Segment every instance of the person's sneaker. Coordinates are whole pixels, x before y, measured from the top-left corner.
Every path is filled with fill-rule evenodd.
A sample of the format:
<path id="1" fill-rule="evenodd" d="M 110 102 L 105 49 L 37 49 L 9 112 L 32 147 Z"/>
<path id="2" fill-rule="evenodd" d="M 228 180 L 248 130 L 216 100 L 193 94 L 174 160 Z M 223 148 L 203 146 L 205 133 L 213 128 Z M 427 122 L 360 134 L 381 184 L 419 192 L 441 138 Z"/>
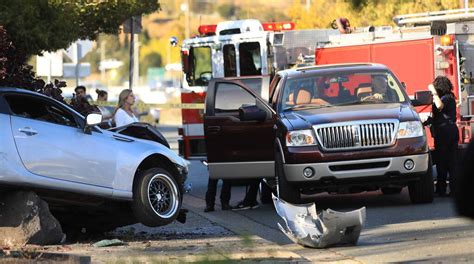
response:
<path id="1" fill-rule="evenodd" d="M 204 210 L 204 212 L 213 212 L 215 210 L 214 207 L 215 206 L 206 206 Z"/>
<path id="2" fill-rule="evenodd" d="M 229 204 L 223 204 L 222 203 L 221 208 L 223 211 L 227 210 L 231 210 L 234 208 Z"/>
<path id="3" fill-rule="evenodd" d="M 255 209 L 259 207 L 260 205 L 256 202 L 249 204 L 247 204 L 242 201 L 241 200 L 232 210 L 238 211 L 236 210 L 242 210 Z"/>

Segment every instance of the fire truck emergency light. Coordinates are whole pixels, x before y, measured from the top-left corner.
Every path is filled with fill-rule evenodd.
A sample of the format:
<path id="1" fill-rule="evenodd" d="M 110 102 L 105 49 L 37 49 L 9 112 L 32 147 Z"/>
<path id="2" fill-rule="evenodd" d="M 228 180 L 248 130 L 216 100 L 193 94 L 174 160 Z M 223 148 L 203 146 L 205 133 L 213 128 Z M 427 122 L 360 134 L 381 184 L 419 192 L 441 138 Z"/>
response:
<path id="1" fill-rule="evenodd" d="M 449 46 L 453 45 L 454 41 L 454 36 L 452 35 L 444 35 L 442 36 L 441 37 L 440 42 L 441 46 Z"/>
<path id="2" fill-rule="evenodd" d="M 198 28 L 198 33 L 199 31 L 200 35 L 214 35 L 216 32 L 217 25 L 200 25 Z"/>
<path id="3" fill-rule="evenodd" d="M 262 23 L 262 24 L 264 31 L 278 31 L 287 30 L 291 30 L 295 29 L 295 23 L 291 22 L 272 22 L 268 23 Z"/>

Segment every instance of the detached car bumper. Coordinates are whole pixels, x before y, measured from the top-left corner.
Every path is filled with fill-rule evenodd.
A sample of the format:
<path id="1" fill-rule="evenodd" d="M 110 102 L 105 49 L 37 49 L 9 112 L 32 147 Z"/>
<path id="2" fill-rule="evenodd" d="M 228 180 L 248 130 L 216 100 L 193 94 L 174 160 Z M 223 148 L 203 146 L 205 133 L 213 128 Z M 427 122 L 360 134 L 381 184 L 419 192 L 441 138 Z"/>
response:
<path id="1" fill-rule="evenodd" d="M 323 180 L 327 178 L 339 180 L 354 178 L 382 176 L 393 175 L 409 175 L 423 173 L 428 170 L 429 158 L 429 153 L 422 154 L 394 157 L 387 157 L 375 159 L 367 159 L 316 163 L 294 164 L 284 164 L 284 171 L 287 181 L 292 182 L 310 182 Z M 312 171 L 312 175 L 310 176 L 310 170 Z"/>

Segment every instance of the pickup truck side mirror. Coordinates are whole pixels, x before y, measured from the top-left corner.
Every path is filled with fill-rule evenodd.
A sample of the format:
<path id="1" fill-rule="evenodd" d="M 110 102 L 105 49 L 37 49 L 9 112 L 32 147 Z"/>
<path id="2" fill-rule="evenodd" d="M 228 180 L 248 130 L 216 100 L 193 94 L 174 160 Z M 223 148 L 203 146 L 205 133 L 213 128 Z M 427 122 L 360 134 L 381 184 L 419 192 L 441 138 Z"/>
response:
<path id="1" fill-rule="evenodd" d="M 266 111 L 262 110 L 258 106 L 254 105 L 244 105 L 239 108 L 239 117 L 241 121 L 263 121 L 266 119 L 267 115 Z"/>
<path id="2" fill-rule="evenodd" d="M 433 99 L 430 91 L 418 91 L 416 92 L 415 93 L 415 98 L 412 100 L 411 101 L 414 107 L 415 106 L 431 105 L 433 101 Z"/>

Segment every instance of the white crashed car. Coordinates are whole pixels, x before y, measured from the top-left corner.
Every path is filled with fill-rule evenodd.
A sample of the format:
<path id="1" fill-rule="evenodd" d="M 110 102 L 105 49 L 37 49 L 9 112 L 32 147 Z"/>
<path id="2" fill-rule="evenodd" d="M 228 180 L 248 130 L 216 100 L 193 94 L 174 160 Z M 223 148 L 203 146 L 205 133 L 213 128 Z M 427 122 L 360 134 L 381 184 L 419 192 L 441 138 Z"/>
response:
<path id="1" fill-rule="evenodd" d="M 155 140 L 144 132 L 148 126 L 127 126 L 112 130 L 103 130 L 97 126 L 101 121 L 101 114 L 90 114 L 85 118 L 66 105 L 46 96 L 22 89 L 0 87 L 0 137 L 2 142 L 0 146 L 0 190 L 21 189 L 33 189 L 49 203 L 53 211 L 57 211 L 59 217 L 80 218 L 87 214 L 87 221 L 94 222 L 96 227 L 101 219 L 108 217 L 120 222 L 140 222 L 148 226 L 159 226 L 168 224 L 177 218 L 181 208 L 185 181 L 188 170 L 188 162 L 169 149 L 168 143 L 162 136 Z M 109 215 L 91 214 L 91 209 L 101 209 Z"/>

